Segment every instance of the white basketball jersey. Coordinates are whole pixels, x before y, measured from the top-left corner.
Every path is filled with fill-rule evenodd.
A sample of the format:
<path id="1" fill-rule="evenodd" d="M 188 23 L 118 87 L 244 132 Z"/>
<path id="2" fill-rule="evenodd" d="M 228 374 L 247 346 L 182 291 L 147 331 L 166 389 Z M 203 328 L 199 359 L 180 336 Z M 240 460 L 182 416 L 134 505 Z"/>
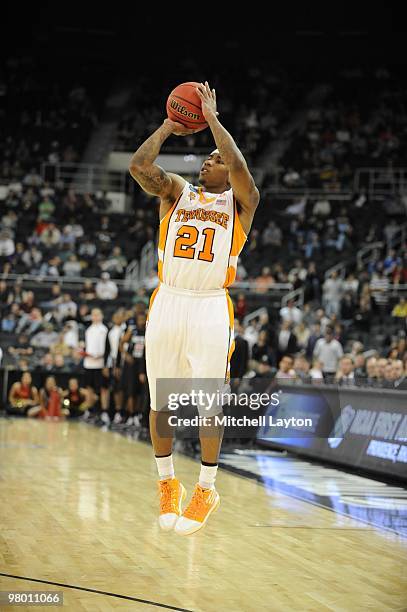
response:
<path id="1" fill-rule="evenodd" d="M 235 280 L 238 256 L 247 238 L 241 225 L 232 188 L 220 194 L 212 194 L 190 184 L 186 183 L 178 199 L 160 222 L 158 254 L 158 274 L 160 281 L 169 286 L 193 290 L 211 290 L 230 286 Z"/>

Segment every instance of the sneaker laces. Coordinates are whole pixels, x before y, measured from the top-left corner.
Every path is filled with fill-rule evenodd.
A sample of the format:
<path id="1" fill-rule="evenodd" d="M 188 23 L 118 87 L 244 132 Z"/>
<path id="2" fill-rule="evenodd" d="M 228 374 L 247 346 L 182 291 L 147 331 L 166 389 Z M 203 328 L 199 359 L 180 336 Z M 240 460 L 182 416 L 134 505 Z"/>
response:
<path id="1" fill-rule="evenodd" d="M 176 487 L 171 486 L 170 481 L 164 480 L 159 482 L 158 487 L 159 485 L 160 503 L 160 508 L 161 514 L 171 513 L 175 511 L 174 509 L 176 505 L 177 493 Z"/>
<path id="2" fill-rule="evenodd" d="M 202 509 L 205 507 L 206 503 L 204 495 L 204 490 L 199 486 L 197 486 L 194 491 L 193 495 L 189 504 L 187 508 L 183 514 L 183 516 L 192 520 L 199 518 L 202 513 Z"/>

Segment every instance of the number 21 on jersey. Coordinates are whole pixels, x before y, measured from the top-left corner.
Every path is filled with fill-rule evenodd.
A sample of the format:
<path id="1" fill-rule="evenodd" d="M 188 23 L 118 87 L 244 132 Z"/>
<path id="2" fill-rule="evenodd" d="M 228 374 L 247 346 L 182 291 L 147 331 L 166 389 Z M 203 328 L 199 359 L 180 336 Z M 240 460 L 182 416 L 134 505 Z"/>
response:
<path id="1" fill-rule="evenodd" d="M 196 252 L 196 245 L 198 241 L 200 233 L 196 226 L 190 225 L 184 225 L 179 228 L 175 242 L 173 256 L 190 259 L 194 259 Z M 204 228 L 202 231 L 204 238 L 203 248 L 198 253 L 197 259 L 203 261 L 212 262 L 214 258 L 214 254 L 212 250 L 215 233 L 215 229 L 211 228 Z"/>

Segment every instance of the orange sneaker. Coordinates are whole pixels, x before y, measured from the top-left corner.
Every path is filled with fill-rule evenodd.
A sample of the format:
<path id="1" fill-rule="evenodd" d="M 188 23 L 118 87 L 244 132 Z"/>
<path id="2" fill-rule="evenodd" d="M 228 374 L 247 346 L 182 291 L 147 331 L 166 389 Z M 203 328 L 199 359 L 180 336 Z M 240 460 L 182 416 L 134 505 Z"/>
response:
<path id="1" fill-rule="evenodd" d="M 186 491 L 183 485 L 175 478 L 170 478 L 158 481 L 158 486 L 160 498 L 160 509 L 159 524 L 162 530 L 169 531 L 173 529 L 182 511 L 182 503 L 185 499 L 186 495 Z"/>
<path id="2" fill-rule="evenodd" d="M 220 501 L 220 497 L 215 489 L 204 489 L 198 484 L 197 484 L 190 502 L 187 507 L 177 521 L 175 527 L 175 532 L 180 535 L 189 535 L 196 532 L 204 526 L 210 515 L 213 512 L 219 507 Z"/>

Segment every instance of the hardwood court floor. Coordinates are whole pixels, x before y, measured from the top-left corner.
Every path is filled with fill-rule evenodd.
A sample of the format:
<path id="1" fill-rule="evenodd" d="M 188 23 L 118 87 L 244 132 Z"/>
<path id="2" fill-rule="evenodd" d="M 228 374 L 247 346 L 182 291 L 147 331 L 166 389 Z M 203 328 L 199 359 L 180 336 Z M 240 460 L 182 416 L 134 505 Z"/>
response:
<path id="1" fill-rule="evenodd" d="M 0 420 L 0 575 L 0 590 L 56 590 L 64 592 L 64 608 L 72 611 L 177 609 L 207 612 L 237 612 L 325 610 L 343 611 L 368 610 L 403 610 L 407 608 L 407 540 L 329 511 L 266 489 L 254 481 L 221 470 L 217 482 L 222 501 L 220 508 L 200 534 L 186 538 L 160 532 L 156 519 L 155 463 L 148 445 L 80 423 L 52 423 L 23 420 Z M 177 474 L 190 492 L 197 477 L 199 465 L 188 457 L 176 456 Z M 81 588 L 33 582 L 29 578 Z"/>

